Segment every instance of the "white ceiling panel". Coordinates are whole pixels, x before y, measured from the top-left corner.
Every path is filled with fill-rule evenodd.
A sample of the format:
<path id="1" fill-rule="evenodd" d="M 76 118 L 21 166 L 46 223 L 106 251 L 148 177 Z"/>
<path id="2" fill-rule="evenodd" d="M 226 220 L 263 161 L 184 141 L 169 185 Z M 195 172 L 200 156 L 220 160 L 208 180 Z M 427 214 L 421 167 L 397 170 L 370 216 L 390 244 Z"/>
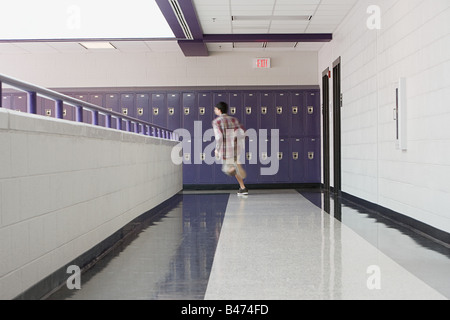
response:
<path id="1" fill-rule="evenodd" d="M 357 0 L 192 0 L 203 34 L 239 35 L 244 34 L 286 34 L 319 33 L 333 33 L 356 4 Z M 0 43 L 0 54 L 41 53 L 65 53 L 88 52 L 74 40 L 73 42 L 12 42 Z M 312 43 L 282 44 L 274 42 L 267 43 L 264 48 L 262 43 L 206 43 L 208 51 L 259 50 L 300 50 L 310 51 L 319 50 L 324 43 Z M 143 41 L 130 39 L 131 41 L 111 41 L 119 52 L 168 52 L 181 51 L 176 41 Z M 232 16 L 247 16 L 252 17 L 265 16 L 263 20 L 242 20 L 232 21 Z M 303 16 L 301 15 L 312 16 L 311 20 L 302 21 L 288 20 L 288 16 Z"/>

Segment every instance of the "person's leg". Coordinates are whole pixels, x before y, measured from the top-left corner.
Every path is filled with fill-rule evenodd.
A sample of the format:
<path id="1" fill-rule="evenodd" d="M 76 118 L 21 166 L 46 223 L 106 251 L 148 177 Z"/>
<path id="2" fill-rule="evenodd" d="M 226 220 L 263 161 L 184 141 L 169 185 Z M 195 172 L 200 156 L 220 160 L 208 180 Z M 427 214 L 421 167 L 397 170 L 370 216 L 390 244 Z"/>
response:
<path id="1" fill-rule="evenodd" d="M 235 177 L 237 180 L 239 184 L 241 189 L 245 189 L 246 188 L 243 180 L 239 175 L 235 175 Z"/>

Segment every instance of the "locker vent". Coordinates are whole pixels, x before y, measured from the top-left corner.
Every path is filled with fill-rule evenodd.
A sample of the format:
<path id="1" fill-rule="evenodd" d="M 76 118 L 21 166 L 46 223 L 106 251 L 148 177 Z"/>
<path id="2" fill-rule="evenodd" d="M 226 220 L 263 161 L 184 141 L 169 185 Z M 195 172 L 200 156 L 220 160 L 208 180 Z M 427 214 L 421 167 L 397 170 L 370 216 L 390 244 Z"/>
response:
<path id="1" fill-rule="evenodd" d="M 178 0 L 169 0 L 169 2 L 181 27 L 186 38 L 187 39 L 192 40 L 194 39 L 190 30 L 187 22 L 185 18 L 178 2 Z"/>

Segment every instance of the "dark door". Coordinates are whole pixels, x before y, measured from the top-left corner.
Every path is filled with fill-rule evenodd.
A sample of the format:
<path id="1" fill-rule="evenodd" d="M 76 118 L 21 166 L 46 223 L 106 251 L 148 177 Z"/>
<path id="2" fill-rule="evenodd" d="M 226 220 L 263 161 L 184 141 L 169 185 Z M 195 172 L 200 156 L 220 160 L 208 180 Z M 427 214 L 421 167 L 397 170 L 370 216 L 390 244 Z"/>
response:
<path id="1" fill-rule="evenodd" d="M 333 135 L 334 139 L 333 143 L 334 147 L 334 193 L 340 196 L 341 192 L 341 129 L 341 109 L 342 105 L 341 94 L 341 60 L 339 57 L 333 64 L 333 103 L 334 113 L 333 124 Z"/>
<path id="2" fill-rule="evenodd" d="M 330 126 L 329 119 L 329 67 L 322 73 L 322 90 L 323 112 L 323 166 L 324 184 L 324 188 L 326 191 L 330 191 L 330 154 L 329 150 L 330 146 L 329 135 Z"/>

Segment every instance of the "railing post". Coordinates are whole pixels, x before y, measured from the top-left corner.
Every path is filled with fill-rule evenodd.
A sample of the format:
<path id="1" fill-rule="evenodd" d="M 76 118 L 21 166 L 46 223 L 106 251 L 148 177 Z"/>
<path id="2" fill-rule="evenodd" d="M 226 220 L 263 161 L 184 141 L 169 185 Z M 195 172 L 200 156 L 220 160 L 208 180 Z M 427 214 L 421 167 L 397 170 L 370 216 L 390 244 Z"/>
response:
<path id="1" fill-rule="evenodd" d="M 99 123 L 99 112 L 97 111 L 92 111 L 92 124 L 94 125 L 98 125 Z"/>
<path id="2" fill-rule="evenodd" d="M 105 127 L 107 128 L 111 128 L 112 124 L 111 122 L 112 118 L 111 114 L 107 114 L 105 120 Z"/>
<path id="3" fill-rule="evenodd" d="M 36 92 L 27 92 L 28 97 L 27 104 L 27 112 L 32 114 L 36 114 L 37 112 L 37 96 Z"/>
<path id="4" fill-rule="evenodd" d="M 56 100 L 55 103 L 55 117 L 58 119 L 63 119 L 63 101 L 61 100 Z"/>
<path id="5" fill-rule="evenodd" d="M 2 83 L 0 80 L 0 108 L 2 108 L 2 103 L 3 99 L 2 92 Z"/>
<path id="6" fill-rule="evenodd" d="M 131 124 L 130 120 L 126 120 L 126 131 L 129 132 L 131 131 Z"/>
<path id="7" fill-rule="evenodd" d="M 79 122 L 83 122 L 83 107 L 81 106 L 76 106 L 76 121 Z"/>
<path id="8" fill-rule="evenodd" d="M 120 117 L 116 119 L 117 121 L 117 130 L 122 130 L 122 117 L 121 119 Z"/>

